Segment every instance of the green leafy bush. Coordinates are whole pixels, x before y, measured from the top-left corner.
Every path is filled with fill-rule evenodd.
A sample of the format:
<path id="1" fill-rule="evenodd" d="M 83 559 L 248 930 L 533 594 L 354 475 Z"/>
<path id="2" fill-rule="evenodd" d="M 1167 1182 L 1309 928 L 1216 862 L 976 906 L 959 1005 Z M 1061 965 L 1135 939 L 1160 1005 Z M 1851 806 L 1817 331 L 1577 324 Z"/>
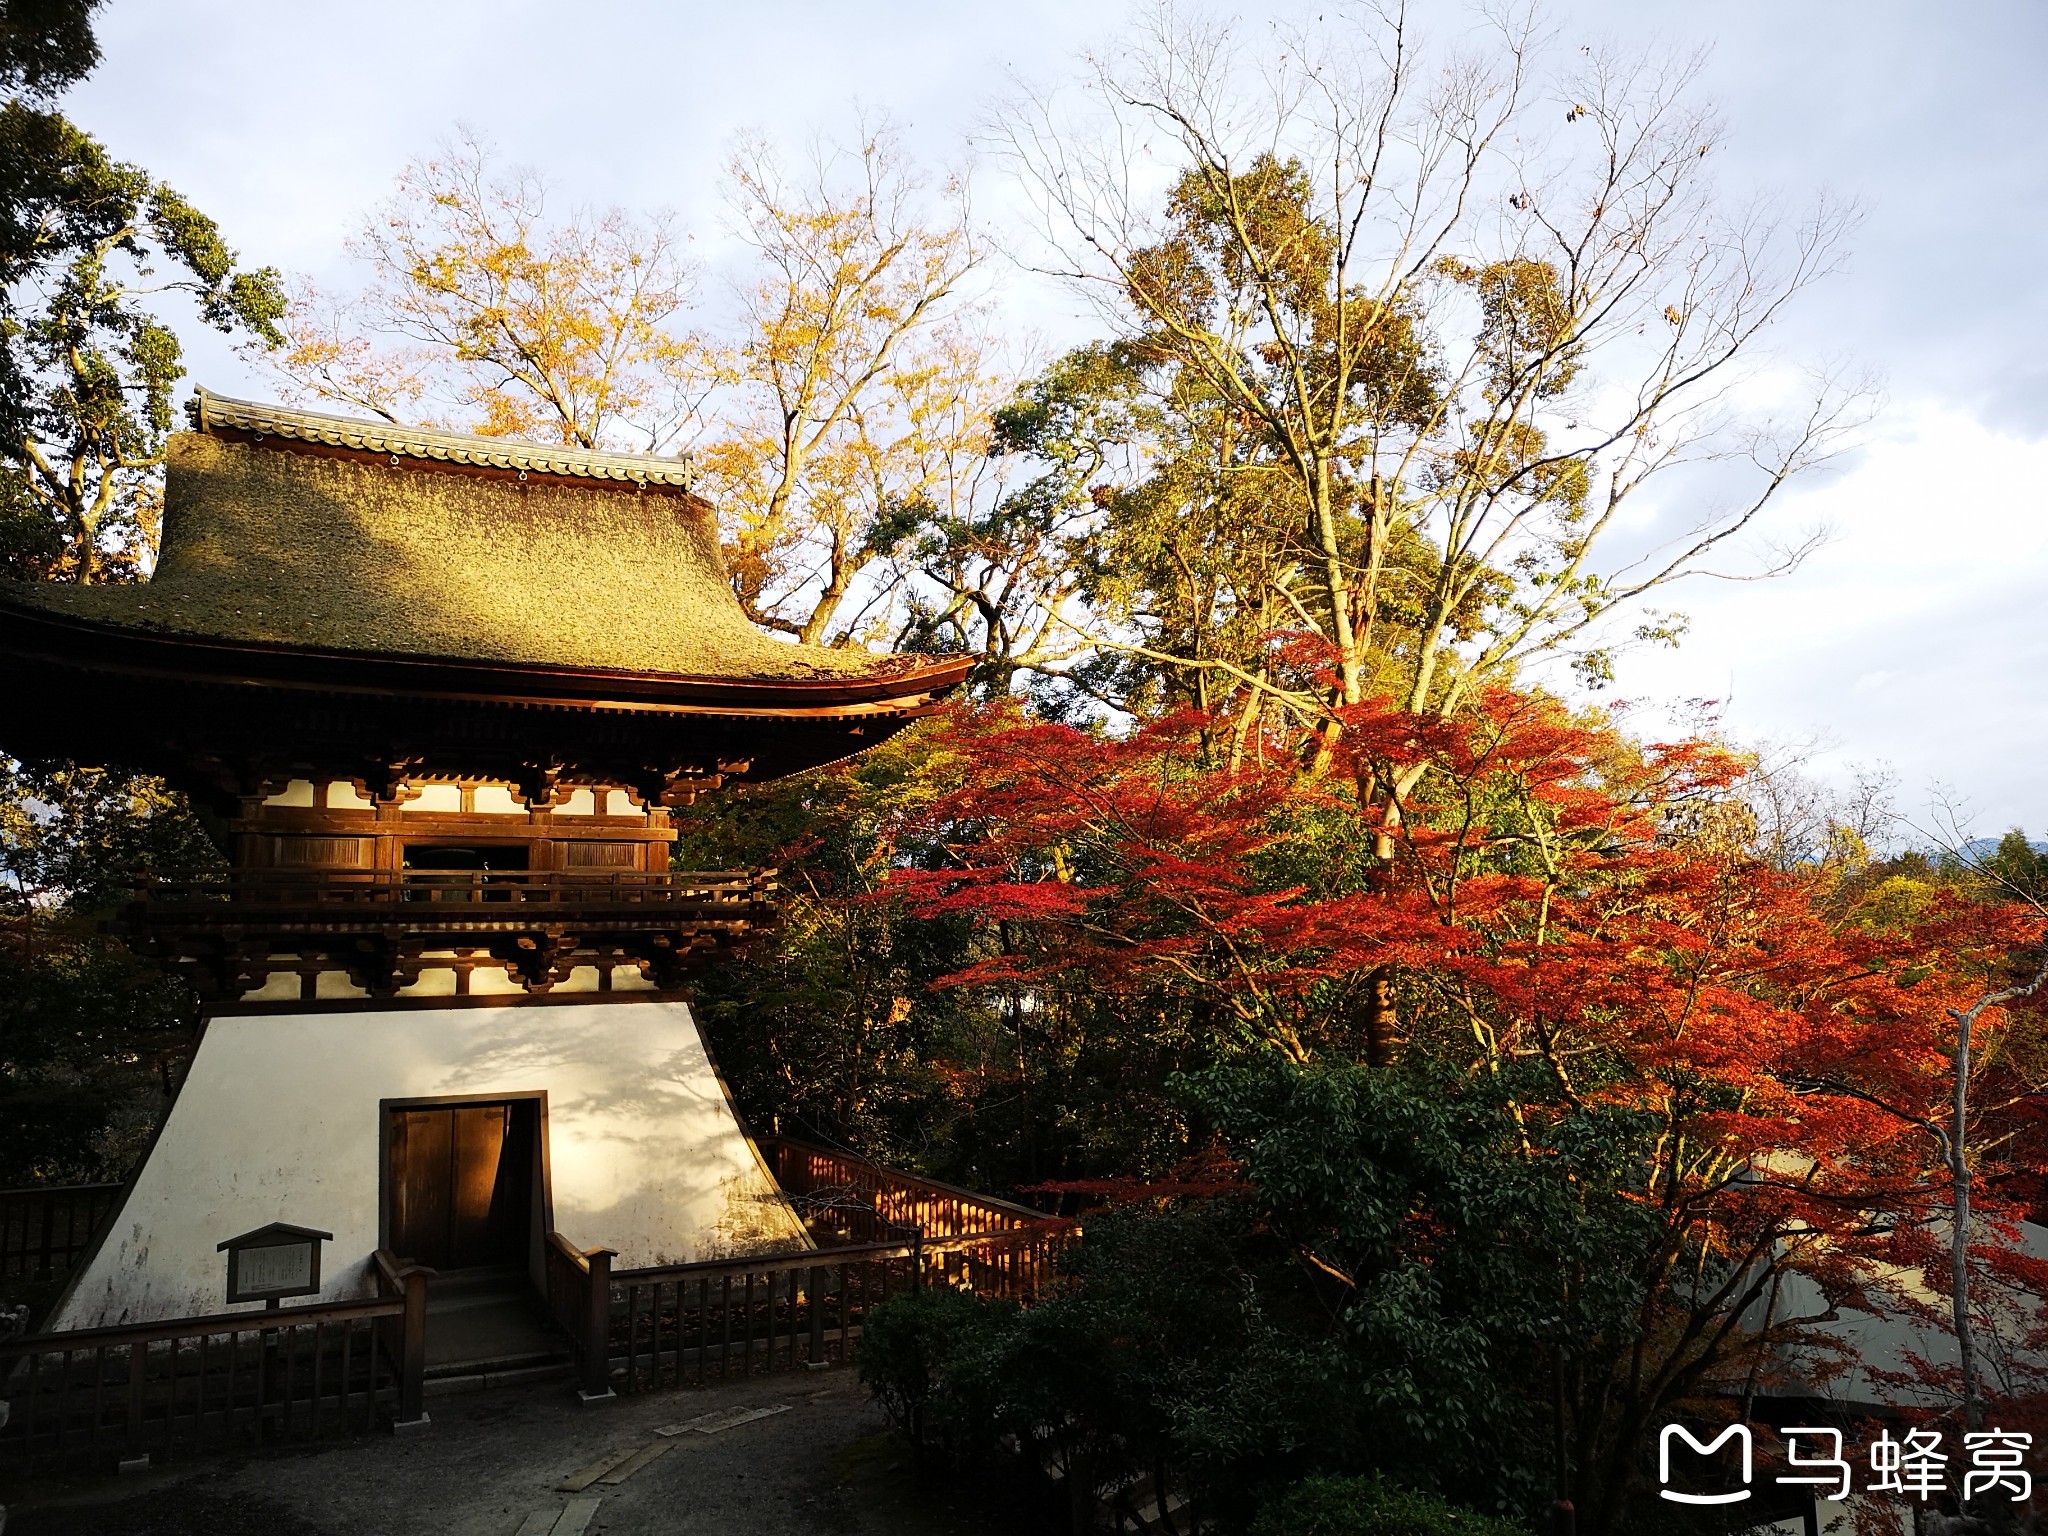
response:
<path id="1" fill-rule="evenodd" d="M 894 1426 L 911 1440 L 921 1464 L 935 1456 L 956 1462 L 973 1461 L 993 1451 L 1000 1432 L 997 1426 L 999 1406 L 990 1389 L 997 1375 L 981 1367 L 982 1360 L 999 1349 L 1018 1322 L 1018 1308 L 1012 1303 L 938 1285 L 908 1293 L 875 1308 L 864 1322 L 858 1357 L 859 1375 Z"/>
<path id="2" fill-rule="evenodd" d="M 1396 1487 L 1377 1476 L 1365 1477 L 1317 1477 L 1301 1483 L 1263 1510 L 1253 1527 L 1252 1536 L 1527 1536 L 1522 1527 L 1452 1505 L 1437 1497 Z"/>

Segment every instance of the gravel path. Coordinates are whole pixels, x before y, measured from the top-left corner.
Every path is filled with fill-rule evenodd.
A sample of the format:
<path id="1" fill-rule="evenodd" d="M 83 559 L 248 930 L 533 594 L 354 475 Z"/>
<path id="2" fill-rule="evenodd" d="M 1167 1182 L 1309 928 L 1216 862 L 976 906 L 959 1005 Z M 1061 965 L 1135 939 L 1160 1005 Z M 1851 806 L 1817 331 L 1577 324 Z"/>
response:
<path id="1" fill-rule="evenodd" d="M 42 1483 L 10 1491 L 6 1536 L 470 1536 L 577 1536 L 576 1522 L 588 1515 L 580 1536 L 768 1536 L 826 1532 L 830 1536 L 1011 1536 L 1011 1522 L 975 1506 L 966 1489 L 916 1495 L 900 1447 L 850 1370 L 771 1377 L 700 1390 L 673 1390 L 584 1408 L 561 1382 L 430 1399 L 431 1428 L 401 1437 L 370 1435 L 350 1441 L 131 1475 Z M 654 1431 L 694 1419 L 780 1405 L 788 1409 L 709 1434 L 694 1429 L 665 1438 Z M 594 1481 L 574 1492 L 560 1486 L 611 1461 L 616 1482 Z"/>

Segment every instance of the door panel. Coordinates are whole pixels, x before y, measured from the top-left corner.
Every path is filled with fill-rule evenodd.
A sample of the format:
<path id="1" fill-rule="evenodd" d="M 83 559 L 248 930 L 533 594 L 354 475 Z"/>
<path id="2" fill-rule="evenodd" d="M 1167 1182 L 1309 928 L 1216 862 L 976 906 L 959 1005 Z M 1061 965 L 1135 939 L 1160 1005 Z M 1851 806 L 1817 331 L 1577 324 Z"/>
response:
<path id="1" fill-rule="evenodd" d="M 453 1110 L 452 1226 L 451 1245 L 464 1265 L 495 1262 L 503 1245 L 493 1241 L 492 1205 L 504 1147 L 506 1124 L 506 1105 L 463 1106 Z"/>
<path id="2" fill-rule="evenodd" d="M 393 1163 L 390 1184 L 392 1204 L 391 1242 L 399 1256 L 439 1268 L 447 1262 L 451 1224 L 451 1188 L 453 1115 L 446 1111 L 395 1111 L 391 1139 Z"/>
<path id="3" fill-rule="evenodd" d="M 533 1160 L 537 1116 L 530 1110 L 501 1102 L 391 1110 L 388 1142 L 391 1160 L 387 1175 L 390 1242 L 398 1255 L 442 1270 L 522 1261 L 527 1242 L 530 1176 L 527 1164 Z"/>

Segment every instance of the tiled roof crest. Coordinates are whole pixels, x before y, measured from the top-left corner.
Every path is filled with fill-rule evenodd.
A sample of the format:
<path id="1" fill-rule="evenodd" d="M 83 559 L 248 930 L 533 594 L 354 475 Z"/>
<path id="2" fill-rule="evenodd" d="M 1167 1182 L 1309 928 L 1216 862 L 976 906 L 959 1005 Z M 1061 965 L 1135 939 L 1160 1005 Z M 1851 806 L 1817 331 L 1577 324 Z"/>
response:
<path id="1" fill-rule="evenodd" d="M 438 432 L 230 398 L 199 388 L 186 408 L 193 427 L 203 433 L 222 428 L 290 440 L 452 464 L 689 489 L 693 482 L 693 468 L 686 459 L 604 452 L 496 438 Z"/>

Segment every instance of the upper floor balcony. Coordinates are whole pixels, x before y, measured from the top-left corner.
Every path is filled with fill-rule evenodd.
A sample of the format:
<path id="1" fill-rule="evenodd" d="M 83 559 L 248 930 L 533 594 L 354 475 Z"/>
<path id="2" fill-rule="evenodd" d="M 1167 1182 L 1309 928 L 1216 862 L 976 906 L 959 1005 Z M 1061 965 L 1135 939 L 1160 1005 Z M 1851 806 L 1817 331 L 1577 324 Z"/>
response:
<path id="1" fill-rule="evenodd" d="M 305 978 L 304 997 L 396 996 L 418 986 L 423 971 L 454 968 L 463 978 L 480 966 L 508 976 L 524 991 L 547 991 L 583 966 L 609 976 L 620 966 L 635 968 L 655 988 L 674 987 L 693 964 L 758 932 L 774 920 L 774 869 L 662 872 L 444 868 L 387 871 L 231 868 L 142 877 L 116 925 L 137 947 L 192 980 L 210 999 L 239 1000 L 271 985 L 269 978 L 285 970 Z M 347 978 L 330 986 L 319 980 L 324 972 Z"/>

